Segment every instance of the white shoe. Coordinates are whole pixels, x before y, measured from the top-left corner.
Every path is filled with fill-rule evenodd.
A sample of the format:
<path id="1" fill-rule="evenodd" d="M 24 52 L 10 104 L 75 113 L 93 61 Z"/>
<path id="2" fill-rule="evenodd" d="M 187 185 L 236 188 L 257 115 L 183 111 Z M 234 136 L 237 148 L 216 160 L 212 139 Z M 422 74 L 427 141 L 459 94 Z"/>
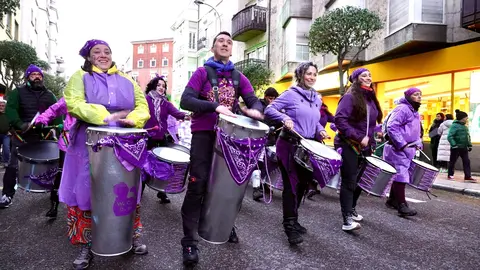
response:
<path id="1" fill-rule="evenodd" d="M 363 220 L 363 216 L 358 214 L 355 209 L 354 207 L 352 210 L 352 218 L 353 220 L 358 222 Z"/>
<path id="2" fill-rule="evenodd" d="M 348 216 L 344 216 L 344 223 L 342 226 L 342 230 L 346 231 L 350 231 L 360 229 L 361 227 L 361 225 L 353 220 L 352 216 L 350 215 L 346 215 Z"/>

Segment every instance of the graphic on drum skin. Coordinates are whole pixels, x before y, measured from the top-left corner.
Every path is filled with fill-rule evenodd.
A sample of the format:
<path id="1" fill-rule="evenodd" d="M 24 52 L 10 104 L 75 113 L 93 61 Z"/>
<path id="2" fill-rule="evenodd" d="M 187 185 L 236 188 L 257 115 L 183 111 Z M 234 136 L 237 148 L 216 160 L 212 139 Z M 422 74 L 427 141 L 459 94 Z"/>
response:
<path id="1" fill-rule="evenodd" d="M 116 216 L 123 216 L 128 215 L 133 212 L 136 208 L 137 196 L 136 190 L 138 190 L 136 186 L 129 188 L 127 184 L 123 182 L 117 184 L 113 187 L 113 191 L 116 196 L 115 201 L 113 205 L 113 211 Z M 133 193 L 133 197 L 128 197 L 129 193 Z"/>

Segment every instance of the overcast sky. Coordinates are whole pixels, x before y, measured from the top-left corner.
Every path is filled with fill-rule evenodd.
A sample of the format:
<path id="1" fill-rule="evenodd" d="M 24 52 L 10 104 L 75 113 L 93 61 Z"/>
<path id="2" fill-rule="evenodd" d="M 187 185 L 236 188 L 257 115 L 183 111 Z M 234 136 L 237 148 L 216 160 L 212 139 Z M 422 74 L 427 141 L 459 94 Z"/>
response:
<path id="1" fill-rule="evenodd" d="M 90 39 L 102 39 L 109 43 L 112 49 L 113 59 L 119 67 L 132 55 L 132 46 L 130 41 L 173 37 L 173 33 L 170 28 L 180 13 L 192 0 L 107 0 L 83 0 L 69 1 L 57 1 L 59 16 L 59 55 L 64 57 L 66 71 L 65 75 L 69 76 L 77 70 L 83 63 L 82 58 L 77 54 L 86 41 Z"/>

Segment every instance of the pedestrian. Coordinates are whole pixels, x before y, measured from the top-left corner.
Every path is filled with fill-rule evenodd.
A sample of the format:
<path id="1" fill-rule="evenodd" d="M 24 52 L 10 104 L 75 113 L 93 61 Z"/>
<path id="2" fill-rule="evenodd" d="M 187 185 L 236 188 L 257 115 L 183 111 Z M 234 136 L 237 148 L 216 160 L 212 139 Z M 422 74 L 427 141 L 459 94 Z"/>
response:
<path id="1" fill-rule="evenodd" d="M 470 161 L 468 152 L 472 151 L 472 145 L 468 128 L 466 125 L 468 121 L 468 113 L 458 110 L 455 110 L 456 116 L 456 120 L 454 120 L 448 134 L 447 139 L 451 146 L 450 151 L 450 160 L 448 168 L 448 179 L 454 180 L 454 174 L 455 164 L 458 158 L 461 157 L 463 163 L 464 179 L 466 181 L 473 182 L 477 181 L 471 177 L 471 172 Z"/>
<path id="2" fill-rule="evenodd" d="M 440 126 L 443 122 L 445 118 L 444 114 L 442 113 L 437 113 L 435 118 L 429 130 L 429 136 L 431 140 L 430 145 L 430 146 L 432 153 L 432 160 L 434 168 L 439 166 L 437 160 L 437 154 L 439 145 L 440 137 L 442 137 L 438 134 L 438 130 Z"/>
<path id="3" fill-rule="evenodd" d="M 3 166 L 6 167 L 8 166 L 10 153 L 10 127 L 7 116 L 5 112 L 6 106 L 7 101 L 2 98 L 1 100 L 0 98 L 0 144 L 2 148 L 2 156 L 1 154 L 2 159 L 1 161 Z"/>
<path id="4" fill-rule="evenodd" d="M 447 172 L 448 170 L 448 163 L 450 159 L 450 149 L 451 147 L 447 137 L 450 129 L 453 123 L 453 115 L 451 114 L 445 114 L 446 120 L 442 123 L 438 129 L 438 133 L 441 137 L 440 138 L 438 150 L 437 155 L 437 161 L 439 165 L 440 169 L 440 172 Z"/>

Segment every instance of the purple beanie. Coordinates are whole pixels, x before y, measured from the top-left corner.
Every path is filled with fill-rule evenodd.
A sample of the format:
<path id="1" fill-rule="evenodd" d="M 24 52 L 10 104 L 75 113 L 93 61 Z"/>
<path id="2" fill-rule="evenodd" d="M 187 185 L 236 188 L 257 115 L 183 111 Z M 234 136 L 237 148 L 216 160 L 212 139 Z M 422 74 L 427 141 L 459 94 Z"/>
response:
<path id="1" fill-rule="evenodd" d="M 32 64 L 26 69 L 25 74 L 25 78 L 28 78 L 29 77 L 31 73 L 36 72 L 40 73 L 43 79 L 44 76 L 43 71 L 37 66 Z"/>
<path id="2" fill-rule="evenodd" d="M 359 76 L 361 74 L 366 71 L 370 71 L 368 69 L 364 68 L 359 68 L 355 70 L 354 70 L 350 76 L 349 79 L 349 80 L 352 84 Z"/>
<path id="3" fill-rule="evenodd" d="M 105 45 L 110 48 L 110 47 L 107 42 L 100 40 L 93 39 L 88 41 L 84 45 L 79 52 L 79 55 L 86 59 L 89 55 L 91 49 L 95 46 L 99 44 L 101 44 Z"/>
<path id="4" fill-rule="evenodd" d="M 408 89 L 404 92 L 405 97 L 408 97 L 417 92 L 420 92 L 421 94 L 421 90 L 417 88 L 413 87 Z"/>

